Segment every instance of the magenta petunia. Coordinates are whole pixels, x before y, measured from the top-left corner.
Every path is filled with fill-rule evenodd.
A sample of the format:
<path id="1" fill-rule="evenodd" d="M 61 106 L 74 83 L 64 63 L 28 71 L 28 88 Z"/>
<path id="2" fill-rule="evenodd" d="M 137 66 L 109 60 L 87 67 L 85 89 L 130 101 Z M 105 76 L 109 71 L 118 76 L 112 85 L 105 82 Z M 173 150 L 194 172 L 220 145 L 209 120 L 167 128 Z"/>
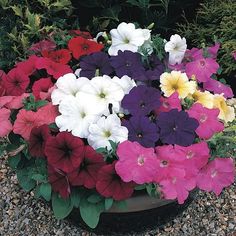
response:
<path id="1" fill-rule="evenodd" d="M 158 163 L 158 165 L 155 178 L 155 182 L 159 183 L 164 180 L 175 178 L 182 178 L 184 177 L 186 172 L 185 173 L 184 161 L 185 159 L 181 152 L 175 149 L 173 145 L 162 145 L 164 146 L 160 146 L 156 147 L 156 155 Z"/>
<path id="2" fill-rule="evenodd" d="M 158 166 L 158 162 L 153 148 L 146 148 L 135 142 L 126 141 L 118 145 L 117 154 L 119 159 L 115 166 L 117 173 L 122 179 L 123 181 L 128 182 L 133 181 L 138 184 L 149 183 L 153 181 L 157 171 Z"/>
<path id="3" fill-rule="evenodd" d="M 96 184 L 99 170 L 106 164 L 104 160 L 103 161 L 103 156 L 95 151 L 92 147 L 87 145 L 85 148 L 84 156 L 84 160 L 81 164 L 80 168 L 68 174 L 69 182 L 70 180 L 71 185 L 76 186 L 83 186 L 89 189 L 95 188 Z"/>
<path id="4" fill-rule="evenodd" d="M 200 103 L 196 103 L 190 108 L 191 109 L 187 111 L 190 117 L 194 118 L 199 121 L 199 125 L 195 132 L 196 132 L 199 137 L 205 139 L 209 139 L 216 133 L 220 132 L 224 130 L 224 125 L 223 123 L 219 121 L 218 117 L 220 110 L 218 109 L 210 109 L 203 107 Z"/>
<path id="5" fill-rule="evenodd" d="M 214 43 L 216 44 L 212 46 L 207 48 L 207 51 L 210 57 L 215 59 L 216 57 L 217 59 L 217 55 L 221 45 L 220 43 Z"/>
<path id="6" fill-rule="evenodd" d="M 208 81 L 203 84 L 204 89 L 210 91 L 214 92 L 216 94 L 222 94 L 223 92 L 223 96 L 226 98 L 232 98 L 234 95 L 232 90 L 231 87 L 224 84 L 219 81 L 218 81 L 214 79 L 209 79 Z"/>
<path id="7" fill-rule="evenodd" d="M 216 195 L 220 194 L 224 187 L 228 187 L 230 185 L 234 182 L 235 170 L 234 166 L 233 159 L 229 158 L 216 158 L 207 165 L 207 166 L 202 169 L 198 176 L 197 181 L 197 185 L 201 190 L 208 191 L 213 191 Z"/>
<path id="8" fill-rule="evenodd" d="M 77 168 L 79 168 L 84 159 L 84 150 L 85 150 L 83 141 L 79 138 L 74 136 L 70 133 L 66 132 L 62 132 L 57 135 L 58 136 L 53 137 L 49 137 L 46 142 L 45 149 L 45 153 L 49 164 L 55 168 L 57 168 L 61 170 L 66 173 L 69 173 L 73 171 Z"/>
<path id="9" fill-rule="evenodd" d="M 189 192 L 189 191 L 193 190 L 196 186 L 194 179 L 189 179 L 177 178 L 173 177 L 173 178 L 165 180 L 160 181 L 161 189 L 165 199 L 168 199 L 173 200 L 177 198 L 179 204 L 183 204 L 186 199 L 188 198 Z"/>
<path id="10" fill-rule="evenodd" d="M 209 58 L 200 58 L 196 60 L 188 63 L 186 65 L 186 73 L 188 76 L 189 77 L 195 76 L 198 82 L 207 82 L 213 74 L 215 74 L 219 68 L 219 64 L 217 63 L 215 59 Z"/>
<path id="11" fill-rule="evenodd" d="M 196 176 L 199 172 L 199 170 L 207 164 L 210 157 L 210 150 L 206 142 L 202 141 L 202 142 L 191 145 L 187 147 L 179 146 L 180 145 L 175 145 L 174 149 L 185 159 L 183 163 L 184 163 L 184 167 L 186 172 L 186 174 L 188 177 L 193 176 L 191 177 L 196 177 Z"/>
<path id="12" fill-rule="evenodd" d="M 159 108 L 155 109 L 155 113 L 158 114 L 162 112 L 167 112 L 173 109 L 178 109 L 176 110 L 180 111 L 182 110 L 181 103 L 181 99 L 180 101 L 179 96 L 177 92 L 173 93 L 170 97 L 164 98 L 166 97 L 162 97 L 160 98 L 161 104 L 161 106 Z"/>
<path id="13" fill-rule="evenodd" d="M 115 200 L 118 201 L 126 199 L 130 197 L 133 193 L 135 185 L 134 182 L 129 182 L 127 183 L 122 180 L 119 175 L 117 175 L 115 168 L 115 166 L 117 162 L 115 161 L 111 164 L 109 164 L 104 166 L 99 170 L 96 185 L 96 190 L 103 196 L 107 198 L 111 197 Z"/>

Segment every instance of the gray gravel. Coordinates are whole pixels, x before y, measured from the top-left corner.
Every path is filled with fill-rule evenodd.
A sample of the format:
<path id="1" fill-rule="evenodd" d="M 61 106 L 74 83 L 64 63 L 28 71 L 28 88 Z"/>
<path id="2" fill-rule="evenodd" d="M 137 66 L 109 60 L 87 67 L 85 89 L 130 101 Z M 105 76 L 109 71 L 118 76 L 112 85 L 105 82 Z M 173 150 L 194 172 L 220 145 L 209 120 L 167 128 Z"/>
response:
<path id="1" fill-rule="evenodd" d="M 60 236 L 75 236 L 79 235 L 86 236 L 96 236 L 85 231 L 72 225 L 66 221 L 59 221 L 54 218 L 50 209 L 41 201 L 36 201 L 34 198 L 32 193 L 27 193 L 19 188 L 15 174 L 6 165 L 6 158 L 1 157 L 0 162 L 0 236 L 51 236 L 55 235 Z M 224 191 L 218 199 L 212 194 L 200 192 L 198 197 L 184 213 L 171 222 L 165 225 L 164 227 L 142 233 L 135 234 L 142 236 L 196 236 L 236 236 L 236 182 L 234 185 Z M 129 235 L 136 235 L 134 234 L 126 234 Z"/>

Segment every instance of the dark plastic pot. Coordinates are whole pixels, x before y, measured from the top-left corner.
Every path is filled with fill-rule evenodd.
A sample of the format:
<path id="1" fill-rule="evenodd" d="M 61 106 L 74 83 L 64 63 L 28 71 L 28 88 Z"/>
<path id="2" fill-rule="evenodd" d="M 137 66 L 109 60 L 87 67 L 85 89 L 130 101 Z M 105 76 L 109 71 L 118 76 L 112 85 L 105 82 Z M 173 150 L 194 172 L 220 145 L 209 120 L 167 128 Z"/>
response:
<path id="1" fill-rule="evenodd" d="M 113 233 L 122 235 L 129 232 L 140 232 L 144 231 L 148 229 L 152 229 L 165 224 L 175 218 L 176 216 L 184 211 L 194 199 L 197 193 L 196 191 L 192 191 L 189 196 L 185 203 L 181 205 L 174 201 L 152 198 L 146 195 L 135 196 L 127 200 L 127 209 L 124 211 L 119 210 L 121 209 L 112 208 L 108 211 L 101 214 L 99 223 L 97 227 L 93 230 L 88 227 L 82 220 L 78 209 L 73 210 L 69 217 L 69 219 L 73 224 L 89 231 L 94 232 L 98 234 L 109 235 L 113 234 Z"/>

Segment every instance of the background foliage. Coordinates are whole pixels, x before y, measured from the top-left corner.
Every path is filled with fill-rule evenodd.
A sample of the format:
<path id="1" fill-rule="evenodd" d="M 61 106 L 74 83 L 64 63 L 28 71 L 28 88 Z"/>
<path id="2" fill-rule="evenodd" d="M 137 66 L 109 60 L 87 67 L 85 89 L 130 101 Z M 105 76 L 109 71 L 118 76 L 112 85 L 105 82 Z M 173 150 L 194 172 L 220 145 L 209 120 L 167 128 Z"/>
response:
<path id="1" fill-rule="evenodd" d="M 60 29 L 64 29 L 71 28 L 70 23 L 72 22 L 76 24 L 76 20 L 72 13 L 73 13 L 73 8 L 70 0 L 30 0 L 32 1 L 24 0 L 0 0 L 0 30 L 1 34 L 0 41 L 0 69 L 9 69 L 14 65 L 16 60 L 20 60 L 26 57 L 27 51 L 31 44 L 36 42 L 44 38 L 53 31 L 57 31 Z"/>
<path id="2" fill-rule="evenodd" d="M 220 50 L 219 57 L 219 64 L 223 67 L 223 71 L 224 75 L 232 76 L 236 74 L 236 65 L 235 61 L 232 56 L 232 52 L 236 50 L 236 0 L 205 0 L 199 9 L 197 13 L 196 18 L 192 23 L 187 20 L 184 24 L 178 24 L 177 30 L 179 34 L 184 35 L 188 40 L 192 41 L 192 44 L 197 47 L 202 45 L 203 43 L 207 44 L 211 43 L 213 44 L 216 40 L 221 42 L 222 46 L 222 50 Z M 232 86 L 234 81 L 231 81 Z"/>

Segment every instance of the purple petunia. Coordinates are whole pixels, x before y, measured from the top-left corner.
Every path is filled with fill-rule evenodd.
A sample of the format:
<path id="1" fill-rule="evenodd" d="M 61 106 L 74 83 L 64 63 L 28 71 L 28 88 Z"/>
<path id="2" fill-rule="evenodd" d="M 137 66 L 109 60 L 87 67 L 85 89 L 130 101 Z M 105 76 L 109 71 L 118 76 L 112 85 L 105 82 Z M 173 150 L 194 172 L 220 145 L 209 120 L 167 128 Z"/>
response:
<path id="1" fill-rule="evenodd" d="M 121 103 L 121 104 L 123 108 L 128 110 L 132 115 L 137 115 L 135 116 L 143 115 L 143 116 L 147 115 L 154 109 L 158 108 L 161 104 L 160 99 L 161 95 L 159 90 L 145 85 L 139 85 L 139 86 L 132 88 L 132 90 L 128 93 L 130 94 L 125 95 Z"/>
<path id="2" fill-rule="evenodd" d="M 140 116 L 136 117 L 131 117 L 129 121 L 125 120 L 122 124 L 124 126 L 128 129 L 129 133 L 128 136 L 128 140 L 132 141 L 136 141 L 145 147 L 154 147 L 159 138 L 158 128 L 156 124 L 150 121 L 150 119 L 144 116 Z"/>
<path id="3" fill-rule="evenodd" d="M 135 53 L 130 51 L 123 51 L 125 52 L 119 51 L 117 56 L 112 56 L 110 60 L 110 63 L 113 67 L 118 77 L 123 77 L 121 76 L 127 75 L 131 77 L 135 76 L 133 75 L 141 74 L 145 71 L 143 66 L 142 63 L 141 56 L 139 53 Z"/>
<path id="4" fill-rule="evenodd" d="M 86 56 L 81 60 L 80 65 L 81 69 L 80 76 L 89 78 L 90 79 L 94 77 L 97 71 L 99 74 L 100 75 L 110 75 L 113 71 L 113 69 L 111 65 L 110 66 L 109 58 L 107 54 L 103 52 L 97 52 L 90 55 Z"/>
<path id="5" fill-rule="evenodd" d="M 190 118 L 188 114 L 184 111 L 179 111 L 176 109 L 172 109 L 171 111 L 167 112 L 160 113 L 158 117 L 157 124 L 160 129 L 160 138 L 163 143 L 172 144 L 177 144 L 183 146 L 187 146 L 191 145 L 194 141 L 195 135 L 196 137 L 195 130 L 198 128 L 199 124 L 197 120 L 193 118 Z"/>

